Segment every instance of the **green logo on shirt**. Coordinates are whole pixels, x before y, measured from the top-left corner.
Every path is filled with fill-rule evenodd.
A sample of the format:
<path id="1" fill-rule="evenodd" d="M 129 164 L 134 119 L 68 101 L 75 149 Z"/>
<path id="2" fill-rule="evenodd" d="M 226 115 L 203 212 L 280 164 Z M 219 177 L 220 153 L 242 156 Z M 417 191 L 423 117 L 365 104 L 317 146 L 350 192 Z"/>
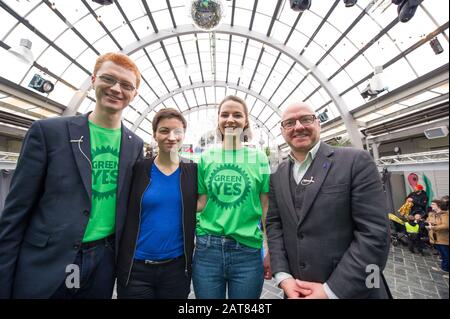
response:
<path id="1" fill-rule="evenodd" d="M 248 195 L 251 187 L 249 178 L 246 172 L 241 169 L 238 165 L 230 164 L 224 164 L 219 166 L 213 171 L 209 180 L 209 188 L 211 191 L 211 198 L 218 206 L 224 209 L 230 209 L 238 207 L 244 202 Z"/>
<path id="2" fill-rule="evenodd" d="M 100 200 L 115 196 L 117 188 L 118 168 L 119 157 L 118 150 L 109 146 L 105 147 L 103 146 L 92 150 L 92 167 L 93 171 L 92 178 L 93 178 L 92 185 L 92 193 L 93 199 Z"/>

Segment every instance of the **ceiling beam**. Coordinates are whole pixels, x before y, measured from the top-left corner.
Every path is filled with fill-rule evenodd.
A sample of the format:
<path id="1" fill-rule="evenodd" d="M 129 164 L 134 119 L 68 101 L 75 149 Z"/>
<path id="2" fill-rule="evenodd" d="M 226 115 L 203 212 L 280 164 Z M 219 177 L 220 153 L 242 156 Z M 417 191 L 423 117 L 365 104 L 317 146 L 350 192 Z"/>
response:
<path id="1" fill-rule="evenodd" d="M 213 109 L 216 110 L 218 105 L 214 104 L 210 104 L 208 105 L 204 105 L 194 108 L 192 108 L 181 113 L 185 116 L 189 115 L 189 114 L 197 112 L 204 110 L 209 110 Z M 269 136 L 274 140 L 275 140 L 275 136 L 272 132 L 268 130 L 267 126 L 254 116 L 250 114 L 249 115 L 250 119 L 255 123 Z"/>
<path id="2" fill-rule="evenodd" d="M 281 111 L 276 105 L 254 91 L 248 89 L 248 88 L 231 84 L 227 84 L 226 82 L 220 82 L 209 81 L 205 82 L 198 82 L 191 85 L 185 86 L 175 90 L 163 96 L 159 99 L 155 101 L 143 111 L 141 116 L 137 119 L 131 129 L 134 133 L 137 129 L 152 110 L 165 101 L 175 96 L 176 95 L 189 90 L 194 90 L 198 88 L 213 87 L 223 87 L 236 90 L 247 94 L 252 96 L 261 101 L 266 105 L 271 108 L 273 112 L 277 114 L 281 119 Z"/>
<path id="3" fill-rule="evenodd" d="M 272 38 L 258 32 L 249 30 L 244 27 L 226 25 L 222 25 L 214 32 L 219 33 L 244 37 L 264 44 L 286 55 L 311 73 L 311 74 L 322 86 L 331 98 L 342 117 L 353 146 L 363 149 L 360 133 L 357 126 L 349 111 L 347 105 L 337 91 L 335 87 L 331 84 L 323 73 L 313 63 L 303 56 L 299 56 L 297 51 L 280 43 Z M 175 37 L 192 34 L 205 33 L 192 25 L 182 25 L 174 29 L 159 30 L 159 31 L 131 44 L 123 49 L 123 53 L 130 55 L 146 47 L 158 42 Z M 78 92 L 73 98 L 69 107 L 76 110 L 82 101 L 78 99 L 84 95 Z"/>
<path id="4" fill-rule="evenodd" d="M 373 113 L 381 111 L 395 104 L 400 103 L 421 93 L 442 85 L 449 82 L 449 63 L 432 71 L 398 88 L 372 100 L 358 107 L 351 111 L 353 118 L 357 120 L 360 118 Z M 343 123 L 342 119 L 338 117 L 322 125 L 322 133 L 332 130 L 342 125 Z"/>

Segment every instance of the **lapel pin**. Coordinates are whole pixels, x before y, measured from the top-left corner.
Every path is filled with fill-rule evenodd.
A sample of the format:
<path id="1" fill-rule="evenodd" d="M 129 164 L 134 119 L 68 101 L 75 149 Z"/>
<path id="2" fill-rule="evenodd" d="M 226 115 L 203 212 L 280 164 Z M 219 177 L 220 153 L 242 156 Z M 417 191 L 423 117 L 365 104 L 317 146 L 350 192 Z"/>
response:
<path id="1" fill-rule="evenodd" d="M 306 186 L 311 184 L 315 182 L 313 179 L 313 176 L 310 176 L 312 177 L 308 180 L 309 179 L 302 179 L 300 183 L 302 184 L 300 185 Z"/>

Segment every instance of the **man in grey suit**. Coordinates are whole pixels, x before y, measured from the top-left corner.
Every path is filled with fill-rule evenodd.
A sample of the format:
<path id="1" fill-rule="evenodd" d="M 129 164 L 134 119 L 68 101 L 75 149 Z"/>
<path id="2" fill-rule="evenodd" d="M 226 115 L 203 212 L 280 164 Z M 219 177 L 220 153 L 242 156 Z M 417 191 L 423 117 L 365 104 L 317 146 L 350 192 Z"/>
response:
<path id="1" fill-rule="evenodd" d="M 368 152 L 351 148 L 333 148 L 320 141 L 320 124 L 311 107 L 303 103 L 289 105 L 283 114 L 281 124 L 282 135 L 291 148 L 289 158 L 283 161 L 271 178 L 267 224 L 268 242 L 272 272 L 287 298 L 388 298 L 390 294 L 382 273 L 388 256 L 389 246 L 389 231 L 385 196 L 376 166 Z"/>
<path id="2" fill-rule="evenodd" d="M 0 222 L 0 298 L 111 298 L 114 284 L 116 251 L 124 223 L 133 164 L 143 155 L 143 141 L 121 123 L 122 110 L 135 98 L 140 81 L 140 72 L 128 56 L 116 53 L 107 53 L 97 58 L 91 82 L 96 95 L 96 104 L 93 112 L 81 116 L 54 118 L 34 122 L 26 135 Z"/>

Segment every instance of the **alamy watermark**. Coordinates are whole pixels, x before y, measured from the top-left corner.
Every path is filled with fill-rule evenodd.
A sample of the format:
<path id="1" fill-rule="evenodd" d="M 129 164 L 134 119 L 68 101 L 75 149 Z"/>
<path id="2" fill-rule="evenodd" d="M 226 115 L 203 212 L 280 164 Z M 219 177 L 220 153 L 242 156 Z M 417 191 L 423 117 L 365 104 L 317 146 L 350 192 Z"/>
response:
<path id="1" fill-rule="evenodd" d="M 374 264 L 368 264 L 366 268 L 366 273 L 368 273 L 368 275 L 365 282 L 367 288 L 371 289 L 376 288 L 380 288 L 380 269 L 378 265 Z"/>
<path id="2" fill-rule="evenodd" d="M 65 281 L 65 284 L 68 289 L 79 289 L 80 287 L 80 269 L 78 265 L 74 264 L 68 264 L 66 268 L 66 273 L 68 274 Z"/>

